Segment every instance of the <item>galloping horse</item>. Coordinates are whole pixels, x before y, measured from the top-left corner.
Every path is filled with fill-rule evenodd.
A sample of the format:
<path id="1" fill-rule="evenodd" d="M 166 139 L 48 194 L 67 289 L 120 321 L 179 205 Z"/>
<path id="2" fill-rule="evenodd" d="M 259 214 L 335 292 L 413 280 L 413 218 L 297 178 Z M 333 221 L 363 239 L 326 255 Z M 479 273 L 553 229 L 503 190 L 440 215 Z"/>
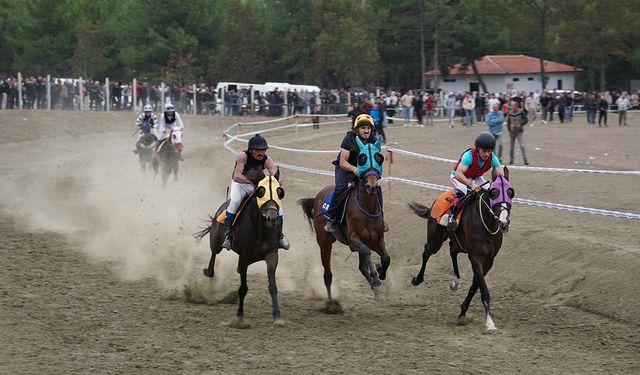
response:
<path id="1" fill-rule="evenodd" d="M 324 216 L 321 209 L 329 194 L 334 190 L 334 186 L 328 186 L 324 188 L 313 198 L 305 198 L 298 200 L 310 224 L 316 233 L 316 239 L 321 251 L 321 259 L 324 269 L 324 281 L 328 296 L 327 305 L 329 312 L 341 310 L 339 303 L 332 299 L 331 288 L 332 281 L 331 262 L 331 254 L 332 244 L 337 240 L 346 245 L 354 252 L 359 253 L 359 269 L 374 291 L 374 297 L 378 300 L 383 300 L 383 289 L 381 280 L 386 279 L 386 273 L 390 263 L 390 258 L 386 250 L 384 238 L 384 224 L 382 212 L 381 192 L 378 183 L 382 173 L 381 168 L 384 158 L 380 152 L 380 137 L 375 144 L 364 144 L 356 137 L 360 152 L 358 157 L 359 179 L 356 186 L 346 193 L 345 220 L 338 226 L 340 219 L 336 214 L 336 223 L 337 229 L 335 233 L 327 233 L 324 229 L 327 220 Z M 374 266 L 371 256 L 371 250 L 375 251 L 381 258 L 381 265 Z"/>
<path id="2" fill-rule="evenodd" d="M 170 174 L 173 173 L 174 177 L 174 182 L 178 182 L 179 162 L 179 155 L 178 150 L 182 149 L 182 130 L 175 128 L 177 129 L 172 129 L 168 137 L 161 142 L 155 155 L 153 155 L 152 162 L 152 166 L 154 170 L 154 182 L 160 166 L 162 169 L 162 179 L 163 187 L 166 186 L 166 183 Z"/>
<path id="3" fill-rule="evenodd" d="M 509 174 L 508 168 L 504 166 L 504 177 L 492 173 L 492 181 L 488 192 L 473 193 L 469 194 L 457 229 L 453 232 L 449 230 L 429 214 L 433 207 L 428 208 L 413 201 L 409 206 L 417 215 L 428 219 L 427 226 L 427 239 L 422 256 L 422 264 L 417 276 L 412 279 L 411 283 L 415 286 L 423 282 L 427 262 L 430 256 L 438 252 L 446 238 L 450 240 L 450 252 L 454 274 L 454 278 L 450 284 L 452 290 L 456 290 L 460 282 L 457 258 L 459 252 L 467 253 L 470 260 L 474 276 L 471 286 L 465 299 L 461 306 L 461 311 L 458 317 L 459 324 L 465 324 L 467 311 L 476 291 L 480 288 L 482 302 L 485 309 L 486 316 L 485 329 L 490 330 L 496 330 L 490 310 L 490 295 L 485 279 L 502 244 L 503 233 L 508 231 L 510 223 L 510 212 L 514 192 L 508 180 Z"/>
<path id="4" fill-rule="evenodd" d="M 153 146 L 156 140 L 155 136 L 147 132 L 136 144 L 136 149 L 139 159 L 140 167 L 143 172 L 147 170 L 147 166 L 151 164 L 153 153 Z"/>
<path id="5" fill-rule="evenodd" d="M 275 274 L 278 263 L 278 244 L 282 234 L 282 221 L 277 219 L 277 215 L 284 193 L 276 178 L 279 173 L 275 176 L 268 176 L 261 179 L 254 193 L 241 205 L 245 208 L 237 214 L 236 221 L 233 227 L 233 249 L 239 256 L 237 271 L 240 275 L 241 281 L 239 289 L 239 303 L 237 313 L 237 320 L 232 323 L 234 327 L 242 328 L 248 326 L 244 321 L 244 315 L 243 306 L 245 297 L 248 291 L 247 282 L 247 267 L 256 262 L 264 260 L 267 265 L 268 289 L 272 299 L 272 313 L 274 317 L 274 325 L 284 325 L 278 304 Z M 216 256 L 221 252 L 224 239 L 224 224 L 215 219 L 222 215 L 229 203 L 227 200 L 217 211 L 209 226 L 194 236 L 199 240 L 209 233 L 210 247 L 212 254 L 207 268 L 203 270 L 205 276 L 214 278 L 214 272 Z"/>

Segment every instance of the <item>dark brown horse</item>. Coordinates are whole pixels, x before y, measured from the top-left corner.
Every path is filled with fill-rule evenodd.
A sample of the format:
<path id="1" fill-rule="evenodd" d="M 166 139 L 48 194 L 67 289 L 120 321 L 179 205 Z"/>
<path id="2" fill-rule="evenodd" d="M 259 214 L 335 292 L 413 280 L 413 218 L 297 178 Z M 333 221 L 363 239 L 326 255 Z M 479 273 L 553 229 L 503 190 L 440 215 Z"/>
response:
<path id="1" fill-rule="evenodd" d="M 502 244 L 503 233 L 509 230 L 511 202 L 515 192 L 510 186 L 508 179 L 509 173 L 508 169 L 505 165 L 504 170 L 505 177 L 497 176 L 493 172 L 491 185 L 488 191 L 483 191 L 469 194 L 457 229 L 452 232 L 429 215 L 431 209 L 412 201 L 409 206 L 417 215 L 428 219 L 427 226 L 427 239 L 422 256 L 422 264 L 419 272 L 412 280 L 412 285 L 416 286 L 423 282 L 427 262 L 430 256 L 438 252 L 445 240 L 450 239 L 450 252 L 454 273 L 454 278 L 450 284 L 452 290 L 457 289 L 460 279 L 456 255 L 460 252 L 467 253 L 470 260 L 474 276 L 471 286 L 465 299 L 461 306 L 461 311 L 458 317 L 458 322 L 463 325 L 466 321 L 466 314 L 472 299 L 479 287 L 486 316 L 485 326 L 487 330 L 496 330 L 491 314 L 489 291 L 485 281 L 485 276 L 492 267 L 494 259 Z"/>
<path id="2" fill-rule="evenodd" d="M 151 164 L 154 151 L 153 147 L 156 141 L 156 137 L 150 133 L 146 133 L 136 144 L 136 150 L 139 158 L 139 162 L 142 172 L 146 171 L 148 166 Z"/>
<path id="3" fill-rule="evenodd" d="M 277 218 L 280 201 L 284 196 L 284 191 L 279 185 L 275 177 L 269 176 L 263 178 L 258 184 L 254 194 L 249 197 L 245 207 L 237 216 L 233 229 L 233 249 L 239 256 L 237 271 L 240 275 L 239 302 L 237 313 L 237 320 L 233 322 L 232 326 L 240 328 L 249 326 L 244 322 L 243 304 L 248 291 L 247 280 L 247 272 L 248 266 L 256 262 L 264 260 L 267 265 L 268 289 L 272 299 L 272 311 L 274 319 L 274 325 L 284 325 L 278 304 L 275 274 L 278 263 L 278 244 L 282 234 L 282 221 Z M 195 235 L 196 239 L 201 239 L 208 234 L 212 254 L 207 268 L 203 270 L 205 276 L 214 278 L 216 256 L 221 252 L 224 239 L 223 229 L 225 225 L 218 223 L 215 219 L 228 207 L 229 201 L 226 201 L 217 211 L 209 226 Z"/>
<path id="4" fill-rule="evenodd" d="M 378 181 L 381 176 L 378 170 L 374 168 L 369 168 L 348 196 L 345 204 L 346 216 L 344 220 L 338 227 L 336 233 L 327 233 L 324 229 L 327 220 L 321 212 L 321 206 L 334 187 L 328 186 L 324 188 L 313 198 L 305 198 L 298 200 L 310 224 L 316 233 L 316 239 L 321 251 L 321 259 L 324 269 L 324 281 L 328 297 L 327 312 L 341 311 L 339 303 L 333 300 L 331 290 L 332 279 L 331 264 L 331 253 L 332 245 L 336 240 L 348 246 L 352 252 L 357 252 L 359 256 L 359 269 L 374 291 L 374 297 L 378 300 L 383 300 L 383 288 L 381 280 L 386 279 L 386 273 L 390 263 L 390 258 L 386 250 L 384 238 L 384 226 Z M 381 265 L 374 265 L 371 256 L 372 249 L 381 257 Z M 378 164 L 383 164 L 381 159 Z"/>
<path id="5" fill-rule="evenodd" d="M 173 173 L 174 178 L 174 182 L 178 182 L 178 177 L 180 157 L 178 151 L 182 149 L 182 131 L 178 129 L 171 131 L 169 137 L 161 141 L 157 151 L 152 158 L 152 166 L 154 170 L 154 181 L 155 181 L 158 171 L 161 168 L 162 183 L 165 188 L 169 176 Z"/>

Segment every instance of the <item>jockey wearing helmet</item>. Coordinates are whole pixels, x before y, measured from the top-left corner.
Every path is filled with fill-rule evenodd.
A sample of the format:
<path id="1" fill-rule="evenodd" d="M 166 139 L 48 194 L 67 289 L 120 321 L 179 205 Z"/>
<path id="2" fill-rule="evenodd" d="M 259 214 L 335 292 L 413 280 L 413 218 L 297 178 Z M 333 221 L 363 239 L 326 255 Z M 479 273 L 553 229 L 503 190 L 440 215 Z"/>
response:
<path id="1" fill-rule="evenodd" d="M 373 143 L 377 140 L 377 136 L 374 131 L 375 127 L 373 118 L 367 114 L 360 114 L 355 119 L 353 123 L 353 129 L 347 132 L 342 141 L 339 153 L 336 159 L 333 163 L 335 167 L 335 188 L 327 214 L 329 218 L 324 230 L 330 233 L 336 231 L 336 222 L 335 211 L 341 197 L 351 181 L 356 177 L 358 172 L 357 163 L 357 158 L 359 154 L 359 147 L 356 141 L 356 137 L 359 137 L 362 143 Z M 389 230 L 388 229 L 385 222 L 385 231 Z"/>
<path id="2" fill-rule="evenodd" d="M 488 132 L 482 132 L 476 137 L 474 147 L 466 150 L 455 165 L 451 174 L 450 179 L 455 189 L 456 198 L 452 204 L 449 215 L 449 228 L 454 231 L 457 227 L 457 223 L 456 216 L 463 199 L 469 191 L 478 192 L 482 189 L 489 189 L 486 185 L 486 180 L 482 177 L 484 173 L 493 168 L 497 175 L 504 176 L 504 170 L 498 158 L 493 152 L 496 142 L 495 136 Z"/>
<path id="3" fill-rule="evenodd" d="M 249 141 L 247 150 L 239 152 L 235 158 L 235 164 L 230 187 L 230 202 L 228 206 L 224 226 L 224 240 L 222 247 L 229 250 L 232 250 L 232 225 L 239 207 L 245 196 L 252 193 L 255 189 L 254 183 L 250 180 L 250 176 L 267 168 L 271 176 L 276 176 L 278 171 L 276 164 L 272 158 L 266 154 L 268 147 L 267 141 L 257 133 Z M 279 243 L 279 248 L 288 250 L 290 245 L 283 233 Z M 282 221 L 283 217 L 283 207 L 279 206 L 278 220 Z"/>
<path id="4" fill-rule="evenodd" d="M 138 127 L 139 130 L 138 135 L 138 144 L 146 134 L 150 134 L 157 140 L 156 132 L 157 134 L 158 121 L 156 115 L 153 111 L 152 105 L 145 105 L 143 109 L 143 113 L 136 118 L 135 123 Z M 133 151 L 137 154 L 137 149 Z"/>
<path id="5" fill-rule="evenodd" d="M 174 104 L 168 103 L 165 107 L 164 113 L 162 114 L 157 132 L 158 144 L 167 138 L 172 130 L 178 130 L 183 131 L 184 125 L 179 114 L 175 110 Z M 178 150 L 179 154 L 180 160 L 183 160 L 181 153 L 182 149 Z"/>

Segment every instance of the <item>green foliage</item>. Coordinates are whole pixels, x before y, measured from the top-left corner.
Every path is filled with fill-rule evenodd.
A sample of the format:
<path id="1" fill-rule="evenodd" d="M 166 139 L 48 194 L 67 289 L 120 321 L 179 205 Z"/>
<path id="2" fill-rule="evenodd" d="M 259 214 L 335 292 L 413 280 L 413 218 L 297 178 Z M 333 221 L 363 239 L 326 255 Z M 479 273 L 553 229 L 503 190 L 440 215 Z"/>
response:
<path id="1" fill-rule="evenodd" d="M 487 54 L 524 54 L 576 65 L 583 69 L 581 81 L 585 88 L 599 88 L 600 84 L 624 88 L 632 78 L 640 78 L 640 17 L 634 0 L 499 0 L 489 3 L 478 0 L 190 0 L 0 0 L 0 70 L 7 72 L 21 71 L 26 74 L 83 75 L 87 78 L 128 80 L 134 78 L 186 83 L 223 80 L 246 81 L 280 81 L 314 83 L 330 87 L 362 86 L 367 87 L 415 88 L 420 86 L 423 60 L 427 70 L 437 68 L 446 73 L 447 67 L 457 63 L 467 64 Z"/>

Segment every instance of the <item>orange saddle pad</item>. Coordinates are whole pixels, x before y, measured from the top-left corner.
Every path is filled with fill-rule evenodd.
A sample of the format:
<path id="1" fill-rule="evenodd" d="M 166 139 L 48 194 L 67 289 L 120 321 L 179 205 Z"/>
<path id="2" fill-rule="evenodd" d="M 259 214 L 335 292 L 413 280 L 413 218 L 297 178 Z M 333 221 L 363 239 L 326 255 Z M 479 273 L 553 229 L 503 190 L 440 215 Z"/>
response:
<path id="1" fill-rule="evenodd" d="M 232 224 L 233 224 L 237 221 L 240 214 L 244 209 L 249 201 L 253 195 L 253 193 L 251 193 L 244 199 L 234 219 Z M 227 212 L 226 208 L 216 219 L 217 223 L 224 224 L 226 218 Z"/>
<path id="2" fill-rule="evenodd" d="M 441 223 L 441 220 L 444 215 L 449 213 L 450 208 L 456 196 L 455 195 L 454 190 L 448 190 L 440 195 L 435 201 L 432 206 L 430 212 L 430 216 L 434 219 L 439 223 Z M 462 211 L 460 210 L 457 217 L 459 221 Z"/>

